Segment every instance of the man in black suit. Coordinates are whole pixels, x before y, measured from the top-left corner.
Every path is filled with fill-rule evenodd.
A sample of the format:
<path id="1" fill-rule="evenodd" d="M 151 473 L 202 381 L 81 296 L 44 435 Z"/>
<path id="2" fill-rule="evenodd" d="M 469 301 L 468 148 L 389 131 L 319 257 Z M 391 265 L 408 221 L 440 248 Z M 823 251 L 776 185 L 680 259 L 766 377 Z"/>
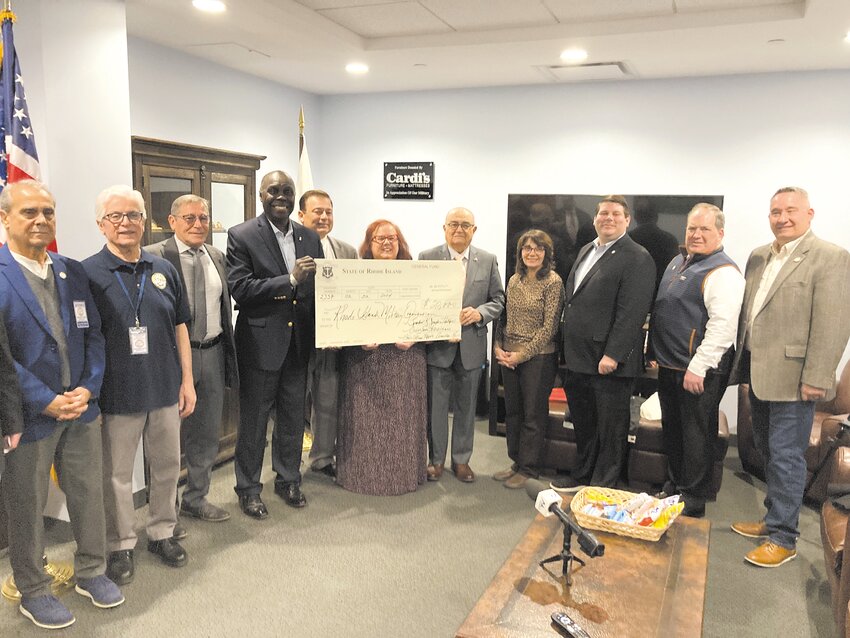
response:
<path id="1" fill-rule="evenodd" d="M 229 229 L 227 250 L 228 284 L 239 311 L 235 334 L 240 380 L 240 423 L 235 454 L 236 489 L 242 511 L 247 515 L 259 519 L 267 518 L 268 512 L 260 496 L 262 485 L 260 480 L 269 414 L 274 405 L 276 417 L 273 432 L 271 456 L 275 477 L 275 491 L 291 507 L 304 507 L 307 501 L 300 489 L 300 466 L 304 425 L 304 409 L 308 362 L 314 343 L 313 295 L 316 266 L 314 259 L 324 257 L 318 234 L 289 219 L 294 207 L 295 189 L 292 177 L 281 171 L 273 171 L 262 178 L 259 192 L 264 214 Z"/>
<path id="2" fill-rule="evenodd" d="M 191 314 L 189 328 L 194 384 L 197 397 L 195 411 L 183 420 L 181 448 L 185 457 L 187 480 L 180 506 L 182 513 L 204 521 L 219 522 L 228 520 L 231 513 L 207 501 L 213 465 L 218 454 L 225 387 L 235 387 L 238 379 L 231 316 L 231 302 L 227 284 L 224 253 L 206 242 L 210 228 L 209 202 L 198 196 L 189 194 L 178 197 L 172 204 L 168 222 L 175 236 L 145 248 L 149 252 L 172 262 L 186 290 Z"/>
<path id="3" fill-rule="evenodd" d="M 563 326 L 563 348 L 566 365 L 564 387 L 577 441 L 578 457 L 571 475 L 553 481 L 552 488 L 574 492 L 582 484 L 614 487 L 620 475 L 625 455 L 630 417 L 630 399 L 636 378 L 643 373 L 644 324 L 651 305 L 655 284 L 655 266 L 649 253 L 626 235 L 630 219 L 628 204 L 622 196 L 613 195 L 604 197 L 598 204 L 594 223 L 598 238 L 582 248 L 566 282 L 566 301 Z"/>

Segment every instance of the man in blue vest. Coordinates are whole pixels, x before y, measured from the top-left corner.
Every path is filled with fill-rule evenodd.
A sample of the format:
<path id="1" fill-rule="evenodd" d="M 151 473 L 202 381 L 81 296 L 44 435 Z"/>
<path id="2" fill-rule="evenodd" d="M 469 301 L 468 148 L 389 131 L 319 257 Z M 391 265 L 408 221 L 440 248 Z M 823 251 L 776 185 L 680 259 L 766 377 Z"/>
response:
<path id="1" fill-rule="evenodd" d="M 745 282 L 737 266 L 725 253 L 722 246 L 725 220 L 723 212 L 715 205 L 700 203 L 693 207 L 687 218 L 684 253 L 673 258 L 662 275 L 651 321 L 651 344 L 659 367 L 658 390 L 661 407 L 664 445 L 668 461 L 668 479 L 663 491 L 681 494 L 685 504 L 684 515 L 704 517 L 706 500 L 711 493 L 715 441 L 717 436 L 719 403 L 727 387 Z"/>

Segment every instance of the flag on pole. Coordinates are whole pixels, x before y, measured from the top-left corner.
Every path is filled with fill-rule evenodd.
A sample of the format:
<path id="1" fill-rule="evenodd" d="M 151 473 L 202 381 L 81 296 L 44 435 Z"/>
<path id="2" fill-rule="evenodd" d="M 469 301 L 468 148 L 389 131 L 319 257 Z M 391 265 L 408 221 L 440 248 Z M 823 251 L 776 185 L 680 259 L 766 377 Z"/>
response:
<path id="1" fill-rule="evenodd" d="M 309 159 L 306 141 L 304 133 L 305 124 L 303 106 L 302 106 L 299 113 L 299 163 L 296 187 L 296 195 L 299 199 L 306 192 L 313 189 L 313 179 Z"/>
<path id="2" fill-rule="evenodd" d="M 14 45 L 13 26 L 16 16 L 9 9 L 0 12 L 2 39 L 2 65 L 0 69 L 0 134 L 0 192 L 7 184 L 27 179 L 41 179 L 41 174 L 34 136 L 27 105 L 20 65 Z M 5 242 L 5 234 L 0 227 L 0 243 Z M 56 250 L 55 241 L 48 249 Z"/>

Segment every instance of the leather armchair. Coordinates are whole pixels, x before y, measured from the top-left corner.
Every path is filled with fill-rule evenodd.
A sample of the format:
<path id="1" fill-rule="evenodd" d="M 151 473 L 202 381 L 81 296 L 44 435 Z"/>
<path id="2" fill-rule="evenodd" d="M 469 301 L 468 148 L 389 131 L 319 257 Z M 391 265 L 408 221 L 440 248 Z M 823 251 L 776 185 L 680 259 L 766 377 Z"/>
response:
<path id="1" fill-rule="evenodd" d="M 825 569 L 831 588 L 833 613 L 838 631 L 845 630 L 850 637 L 850 616 L 848 616 L 848 604 L 850 604 L 850 541 L 850 515 L 826 501 L 822 506 L 820 523 L 822 544 L 824 553 Z M 850 448 L 840 447 L 835 455 L 841 457 L 842 462 L 850 464 Z"/>
<path id="2" fill-rule="evenodd" d="M 836 390 L 836 395 L 832 400 L 818 403 L 809 440 L 809 447 L 805 454 L 808 480 L 818 465 L 829 452 L 834 441 L 840 430 L 840 425 L 850 411 L 850 361 L 843 369 Z M 753 442 L 751 411 L 747 384 L 740 384 L 738 393 L 739 397 L 737 431 L 739 455 L 745 471 L 764 480 L 764 460 Z M 843 454 L 840 462 L 836 462 L 837 457 L 829 460 L 805 498 L 817 503 L 822 503 L 826 497 L 826 487 L 831 482 L 850 483 L 850 462 L 845 463 Z M 850 436 L 842 444 L 850 446 Z"/>

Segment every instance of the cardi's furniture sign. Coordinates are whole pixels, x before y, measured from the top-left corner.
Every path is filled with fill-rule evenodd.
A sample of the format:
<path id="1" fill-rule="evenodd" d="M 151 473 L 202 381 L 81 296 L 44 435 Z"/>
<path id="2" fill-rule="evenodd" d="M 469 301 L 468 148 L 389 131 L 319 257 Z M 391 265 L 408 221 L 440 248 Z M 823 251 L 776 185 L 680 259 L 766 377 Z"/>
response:
<path id="1" fill-rule="evenodd" d="M 434 174 L 434 162 L 384 162 L 384 199 L 400 199 L 433 200 Z"/>

